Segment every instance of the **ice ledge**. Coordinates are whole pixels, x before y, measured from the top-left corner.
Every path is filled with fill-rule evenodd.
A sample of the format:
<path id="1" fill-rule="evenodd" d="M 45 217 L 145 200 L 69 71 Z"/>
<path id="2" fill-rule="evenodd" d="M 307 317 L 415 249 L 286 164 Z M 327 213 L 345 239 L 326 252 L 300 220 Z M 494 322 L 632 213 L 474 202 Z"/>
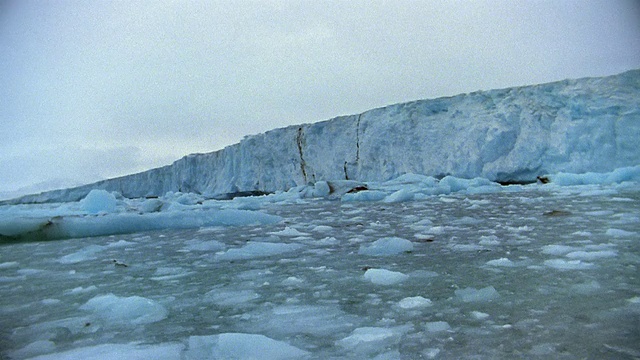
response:
<path id="1" fill-rule="evenodd" d="M 358 115 L 340 117 L 321 122 L 287 127 L 248 137 L 238 143 L 217 152 L 187 156 L 168 166 L 80 187 L 27 196 L 6 203 L 60 202 L 81 200 L 93 189 L 116 191 L 127 197 L 159 196 L 169 191 L 194 192 L 212 197 L 255 192 L 274 192 L 324 180 L 386 181 L 408 173 L 439 177 L 448 175 L 469 179 L 479 177 L 502 183 L 524 183 L 534 181 L 538 175 L 563 172 L 572 173 L 609 172 L 615 169 L 640 164 L 637 141 L 640 137 L 640 69 L 613 76 L 562 81 L 547 84 L 478 92 L 450 97 L 409 102 L 372 110 Z"/>

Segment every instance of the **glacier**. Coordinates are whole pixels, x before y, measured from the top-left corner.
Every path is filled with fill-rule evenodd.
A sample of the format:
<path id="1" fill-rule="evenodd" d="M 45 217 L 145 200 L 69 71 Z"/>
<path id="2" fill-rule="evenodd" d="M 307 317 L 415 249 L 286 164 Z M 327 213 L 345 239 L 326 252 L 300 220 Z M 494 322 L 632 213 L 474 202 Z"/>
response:
<path id="1" fill-rule="evenodd" d="M 238 143 L 215 152 L 185 156 L 170 165 L 135 174 L 68 189 L 52 191 L 3 202 L 7 204 L 78 201 L 95 189 L 117 192 L 128 198 L 160 196 L 168 192 L 194 193 L 219 198 L 286 191 L 297 186 L 337 180 L 364 181 L 389 181 L 405 174 L 419 174 L 439 179 L 448 176 L 465 179 L 481 178 L 500 183 L 525 183 L 535 181 L 537 176 L 559 173 L 606 173 L 640 164 L 640 153 L 636 143 L 640 136 L 640 70 L 634 70 L 608 77 L 567 80 L 546 84 L 476 92 L 450 97 L 402 103 L 371 110 L 357 115 L 343 116 L 320 122 L 286 127 L 246 137 Z"/>

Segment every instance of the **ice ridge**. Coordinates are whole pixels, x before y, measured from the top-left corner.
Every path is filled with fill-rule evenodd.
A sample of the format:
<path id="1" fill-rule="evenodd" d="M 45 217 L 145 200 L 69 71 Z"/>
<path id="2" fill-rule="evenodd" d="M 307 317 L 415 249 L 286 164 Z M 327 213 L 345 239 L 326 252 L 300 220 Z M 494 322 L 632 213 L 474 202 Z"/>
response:
<path id="1" fill-rule="evenodd" d="M 116 191 L 129 198 L 161 195 L 169 191 L 193 192 L 209 196 L 238 193 L 273 192 L 323 180 L 385 181 L 409 173 L 440 177 L 450 175 L 462 178 L 482 177 L 496 182 L 520 182 L 535 181 L 537 175 L 553 173 L 609 172 L 617 168 L 640 165 L 640 152 L 636 144 L 640 136 L 640 69 L 606 77 L 567 80 L 546 84 L 476 92 L 454 96 L 396 104 L 349 116 L 343 116 L 320 122 L 286 127 L 247 137 L 240 142 L 215 152 L 185 156 L 171 165 L 78 187 L 22 197 L 12 203 L 29 202 L 76 201 L 82 199 L 93 189 Z"/>

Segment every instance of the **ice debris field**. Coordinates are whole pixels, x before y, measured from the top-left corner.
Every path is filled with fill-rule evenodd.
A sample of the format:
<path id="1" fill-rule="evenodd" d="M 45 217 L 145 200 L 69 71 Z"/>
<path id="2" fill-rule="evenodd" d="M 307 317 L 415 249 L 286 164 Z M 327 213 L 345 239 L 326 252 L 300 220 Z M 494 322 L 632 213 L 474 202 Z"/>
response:
<path id="1" fill-rule="evenodd" d="M 640 167 L 629 167 L 605 174 L 550 174 L 550 184 L 502 186 L 484 179 L 434 178 L 410 174 L 382 183 L 321 182 L 266 196 L 213 200 L 194 194 L 169 193 L 154 199 L 127 199 L 100 189 L 76 203 L 0 206 L 0 292 L 0 357 L 4 359 L 526 359 L 632 359 L 640 357 Z"/>

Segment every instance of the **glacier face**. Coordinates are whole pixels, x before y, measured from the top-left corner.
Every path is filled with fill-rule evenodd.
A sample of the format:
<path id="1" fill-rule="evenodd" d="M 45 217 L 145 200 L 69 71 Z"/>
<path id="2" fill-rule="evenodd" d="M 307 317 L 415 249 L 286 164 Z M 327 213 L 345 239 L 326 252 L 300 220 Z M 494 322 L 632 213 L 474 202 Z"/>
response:
<path id="1" fill-rule="evenodd" d="M 272 192 L 322 180 L 384 181 L 409 173 L 440 177 L 446 175 L 464 178 L 483 177 L 497 182 L 532 181 L 539 175 L 561 172 L 575 173 L 612 171 L 616 168 L 640 164 L 640 154 L 636 142 L 640 137 L 640 69 L 613 76 L 561 81 L 547 84 L 478 92 L 450 97 L 409 102 L 372 110 L 356 115 L 339 117 L 322 122 L 286 127 L 247 137 L 237 144 L 212 153 L 188 155 L 168 166 L 80 187 L 23 197 L 18 202 L 73 201 L 83 198 L 92 188 L 116 191 L 127 197 L 161 195 L 169 191 L 193 192 L 214 195 L 253 191 Z"/>

